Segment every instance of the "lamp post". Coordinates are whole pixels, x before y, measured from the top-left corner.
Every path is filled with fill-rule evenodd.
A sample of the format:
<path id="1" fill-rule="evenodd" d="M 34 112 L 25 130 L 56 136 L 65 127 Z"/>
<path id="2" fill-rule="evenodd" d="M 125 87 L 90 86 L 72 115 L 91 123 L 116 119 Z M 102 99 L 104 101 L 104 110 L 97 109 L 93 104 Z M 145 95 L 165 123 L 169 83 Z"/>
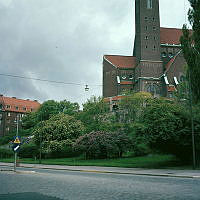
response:
<path id="1" fill-rule="evenodd" d="M 39 164 L 43 163 L 42 162 L 42 136 L 40 131 L 39 136 L 39 141 L 40 145 L 39 150 Z M 43 120 L 42 114 L 42 112 L 40 118 L 42 124 L 42 118 Z"/>
<path id="2" fill-rule="evenodd" d="M 39 157 L 39 164 L 41 164 L 42 151 L 41 147 L 42 148 L 41 134 L 41 132 L 39 137 L 40 139 L 40 144 Z"/>
<path id="3" fill-rule="evenodd" d="M 195 146 L 195 142 L 194 127 L 194 120 L 193 116 L 192 97 L 191 82 L 191 77 L 190 70 L 188 74 L 189 78 L 189 97 L 190 111 L 191 123 L 192 139 L 192 149 L 193 165 L 193 169 L 196 169 L 196 161 Z"/>
<path id="4" fill-rule="evenodd" d="M 89 88 L 87 84 L 85 87 L 85 91 L 88 92 L 89 90 Z"/>
<path id="5" fill-rule="evenodd" d="M 19 116 L 17 113 L 16 117 L 16 121 L 15 119 L 16 125 L 16 129 L 17 127 L 16 132 L 16 138 L 18 138 L 19 133 L 18 135 L 19 129 Z M 16 172 L 17 160 L 17 151 L 15 151 L 14 154 L 14 172 Z"/>

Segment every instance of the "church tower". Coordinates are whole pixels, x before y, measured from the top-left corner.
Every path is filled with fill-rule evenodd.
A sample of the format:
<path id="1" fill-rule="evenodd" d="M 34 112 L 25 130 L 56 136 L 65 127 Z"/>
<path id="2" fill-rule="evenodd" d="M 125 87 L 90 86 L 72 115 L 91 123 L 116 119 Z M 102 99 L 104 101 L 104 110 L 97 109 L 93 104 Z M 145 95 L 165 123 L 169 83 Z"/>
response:
<path id="1" fill-rule="evenodd" d="M 161 77 L 163 73 L 163 65 L 161 60 L 160 41 L 160 27 L 159 4 L 159 0 L 135 0 L 135 30 L 136 30 L 134 47 L 133 56 L 136 57 L 136 61 L 137 65 L 135 69 L 135 91 L 144 91 L 151 92 L 155 96 L 160 96 L 162 90 L 161 81 Z"/>

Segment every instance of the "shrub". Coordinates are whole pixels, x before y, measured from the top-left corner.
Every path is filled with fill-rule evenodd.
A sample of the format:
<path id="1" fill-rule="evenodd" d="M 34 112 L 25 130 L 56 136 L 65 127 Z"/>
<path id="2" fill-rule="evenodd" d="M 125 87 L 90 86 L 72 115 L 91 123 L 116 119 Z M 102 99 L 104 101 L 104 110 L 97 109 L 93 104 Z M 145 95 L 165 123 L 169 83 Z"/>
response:
<path id="1" fill-rule="evenodd" d="M 31 143 L 29 144 L 25 144 L 21 145 L 19 153 L 19 156 L 23 158 L 33 158 L 37 156 L 38 154 L 39 156 L 39 150 L 37 146 L 35 144 Z"/>
<path id="2" fill-rule="evenodd" d="M 129 137 L 126 135 L 127 134 L 114 132 L 115 133 L 110 132 L 96 131 L 97 132 L 92 132 L 88 134 L 86 134 L 78 138 L 74 146 L 75 149 L 84 153 L 85 153 L 87 159 L 92 159 L 112 157 L 122 157 L 123 153 L 131 148 L 130 141 Z"/>
<path id="3" fill-rule="evenodd" d="M 2 149 L 4 148 L 0 149 L 0 158 L 11 158 L 13 155 L 13 151 L 10 149 Z"/>
<path id="4" fill-rule="evenodd" d="M 77 156 L 78 152 L 74 152 L 73 147 L 73 142 L 71 140 L 67 140 L 59 141 L 55 140 L 53 141 L 47 142 L 43 144 L 43 152 L 45 156 L 45 158 L 57 158 L 72 157 Z"/>
<path id="5" fill-rule="evenodd" d="M 191 135 L 191 124 L 189 112 L 181 105 L 177 104 L 173 102 L 162 102 L 157 100 L 157 101 L 149 105 L 144 109 L 143 113 L 138 122 L 133 124 L 133 130 L 135 137 L 137 141 L 141 141 L 149 145 L 151 149 L 159 151 L 166 154 L 171 154 L 176 155 L 179 159 L 184 160 L 190 161 L 191 157 L 192 148 Z M 196 145 L 199 144 L 200 138 L 199 130 L 200 118 L 198 118 L 198 113 L 195 111 L 199 108 L 194 108 L 194 126 Z M 196 147 L 198 151 L 198 145 Z"/>

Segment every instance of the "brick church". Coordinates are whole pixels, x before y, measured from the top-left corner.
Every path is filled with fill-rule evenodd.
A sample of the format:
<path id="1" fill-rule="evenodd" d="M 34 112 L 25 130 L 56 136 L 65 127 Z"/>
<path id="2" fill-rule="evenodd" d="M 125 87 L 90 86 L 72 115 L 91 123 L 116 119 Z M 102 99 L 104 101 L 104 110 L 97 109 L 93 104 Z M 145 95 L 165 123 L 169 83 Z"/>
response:
<path id="1" fill-rule="evenodd" d="M 135 38 L 133 52 L 133 56 L 111 55 L 104 55 L 103 60 L 103 98 L 111 97 L 109 99 L 114 101 L 120 99 L 125 91 L 133 91 L 137 92 L 142 91 L 150 92 L 153 96 L 157 97 L 161 96 L 168 97 L 172 97 L 177 85 L 184 80 L 184 70 L 186 63 L 181 49 L 181 45 L 179 40 L 182 33 L 182 29 L 160 27 L 159 0 L 135 0 Z"/>

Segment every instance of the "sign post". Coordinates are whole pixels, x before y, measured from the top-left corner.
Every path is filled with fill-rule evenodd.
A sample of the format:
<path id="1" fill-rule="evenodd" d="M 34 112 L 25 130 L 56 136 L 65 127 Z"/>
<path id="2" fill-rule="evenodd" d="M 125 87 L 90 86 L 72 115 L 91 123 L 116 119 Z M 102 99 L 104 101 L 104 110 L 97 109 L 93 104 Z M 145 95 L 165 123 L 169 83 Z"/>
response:
<path id="1" fill-rule="evenodd" d="M 14 172 L 16 172 L 17 160 L 17 152 L 19 151 L 21 142 L 20 141 L 19 137 L 17 136 L 16 135 L 14 142 L 13 143 L 13 147 L 12 148 L 14 152 Z"/>

